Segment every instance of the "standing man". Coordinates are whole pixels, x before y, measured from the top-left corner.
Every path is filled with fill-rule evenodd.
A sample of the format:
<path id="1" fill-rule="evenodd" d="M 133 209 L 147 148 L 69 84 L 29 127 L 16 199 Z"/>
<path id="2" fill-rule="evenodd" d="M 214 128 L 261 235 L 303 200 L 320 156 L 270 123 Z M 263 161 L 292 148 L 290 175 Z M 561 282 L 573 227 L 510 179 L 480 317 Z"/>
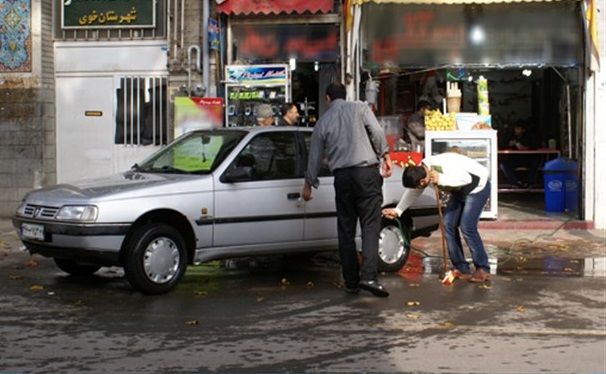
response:
<path id="1" fill-rule="evenodd" d="M 281 116 L 278 121 L 278 126 L 297 126 L 299 118 L 299 113 L 296 105 L 291 102 L 287 102 L 281 106 L 280 113 L 281 111 Z"/>
<path id="2" fill-rule="evenodd" d="M 449 254 L 454 270 L 455 277 L 472 282 L 484 282 L 489 280 L 489 269 L 488 258 L 481 238 L 478 231 L 478 224 L 481 213 L 490 195 L 490 183 L 488 179 L 489 173 L 487 168 L 469 157 L 456 153 L 444 153 L 426 157 L 420 166 L 411 166 L 406 168 L 403 175 L 403 184 L 406 188 L 400 201 L 394 209 L 390 208 L 383 210 L 383 215 L 391 219 L 395 219 L 411 206 L 429 184 L 439 186 L 442 190 L 451 192 L 444 213 L 444 228 Z M 459 228 L 471 252 L 475 270 L 473 276 L 463 251 Z"/>
<path id="3" fill-rule="evenodd" d="M 392 171 L 388 148 L 383 130 L 367 105 L 361 102 L 345 102 L 346 92 L 345 86 L 339 83 L 331 83 L 326 90 L 326 98 L 329 108 L 316 124 L 312 135 L 308 163 L 302 195 L 305 201 L 312 199 L 312 186 L 318 188 L 318 174 L 323 156 L 327 157 L 330 170 L 334 175 L 334 182 L 338 229 L 339 250 L 346 293 L 356 293 L 361 288 L 381 297 L 388 297 L 389 293 L 377 280 L 378 249 L 381 221 L 382 191 L 382 177 L 389 177 Z M 355 242 L 356 224 L 359 219 L 362 232 L 362 265 L 359 265 Z"/>

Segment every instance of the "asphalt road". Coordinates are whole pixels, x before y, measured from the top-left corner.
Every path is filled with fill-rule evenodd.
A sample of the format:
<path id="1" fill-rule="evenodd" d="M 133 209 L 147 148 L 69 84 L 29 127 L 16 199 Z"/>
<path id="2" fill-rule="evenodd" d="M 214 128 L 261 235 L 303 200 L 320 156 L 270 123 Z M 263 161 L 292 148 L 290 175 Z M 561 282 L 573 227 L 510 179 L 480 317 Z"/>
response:
<path id="1" fill-rule="evenodd" d="M 508 372 L 599 373 L 606 371 L 606 285 L 604 277 L 565 277 L 518 275 L 494 277 L 490 285 L 477 285 L 459 282 L 451 286 L 442 286 L 435 274 L 411 273 L 381 276 L 392 295 L 382 300 L 363 293 L 352 297 L 339 288 L 339 269 L 333 261 L 300 259 L 262 262 L 253 268 L 229 270 L 214 264 L 191 268 L 175 292 L 159 296 L 145 296 L 132 290 L 118 268 L 105 268 L 92 278 L 76 278 L 60 272 L 51 260 L 37 256 L 30 257 L 13 249 L 0 250 L 0 373 L 45 373 L 209 372 L 369 372 L 498 373 Z"/>

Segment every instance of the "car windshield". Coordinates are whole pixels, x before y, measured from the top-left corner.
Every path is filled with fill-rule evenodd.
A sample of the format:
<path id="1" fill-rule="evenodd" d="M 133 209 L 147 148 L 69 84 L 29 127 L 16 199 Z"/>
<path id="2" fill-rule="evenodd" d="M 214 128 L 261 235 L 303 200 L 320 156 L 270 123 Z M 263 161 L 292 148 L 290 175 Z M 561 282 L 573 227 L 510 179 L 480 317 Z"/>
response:
<path id="1" fill-rule="evenodd" d="M 188 134 L 172 143 L 140 164 L 133 167 L 134 171 L 154 173 L 197 174 L 207 174 L 212 172 L 223 160 L 246 134 L 246 131 L 232 131 L 210 130 L 208 131 L 196 131 Z"/>

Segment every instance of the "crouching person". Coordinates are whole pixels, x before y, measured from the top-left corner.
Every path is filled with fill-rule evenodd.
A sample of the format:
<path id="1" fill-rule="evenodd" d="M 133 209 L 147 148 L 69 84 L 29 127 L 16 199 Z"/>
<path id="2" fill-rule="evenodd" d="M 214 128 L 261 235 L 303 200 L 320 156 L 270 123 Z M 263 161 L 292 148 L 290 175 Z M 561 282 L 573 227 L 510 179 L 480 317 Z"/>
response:
<path id="1" fill-rule="evenodd" d="M 444 153 L 425 158 L 420 166 L 411 166 L 406 168 L 403 175 L 403 184 L 406 188 L 401 199 L 396 207 L 382 210 L 383 215 L 391 219 L 398 217 L 412 205 L 428 185 L 450 193 L 447 205 L 444 211 L 444 226 L 449 255 L 451 260 L 455 277 L 472 282 L 484 282 L 489 280 L 489 269 L 488 258 L 481 238 L 478 231 L 478 224 L 481 213 L 490 195 L 489 172 L 487 168 L 469 157 L 456 153 Z M 470 249 L 475 269 L 472 275 L 469 263 L 465 260 L 461 240 L 461 234 Z"/>

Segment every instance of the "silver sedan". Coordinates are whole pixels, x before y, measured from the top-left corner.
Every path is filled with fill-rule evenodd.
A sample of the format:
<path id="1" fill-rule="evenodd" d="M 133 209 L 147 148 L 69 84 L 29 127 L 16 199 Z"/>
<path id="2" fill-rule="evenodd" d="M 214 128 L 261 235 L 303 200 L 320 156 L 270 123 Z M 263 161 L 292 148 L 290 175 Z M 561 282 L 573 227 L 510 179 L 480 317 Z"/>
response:
<path id="1" fill-rule="evenodd" d="M 306 203 L 300 198 L 312 129 L 272 127 L 268 128 L 230 128 L 189 132 L 128 171 L 102 179 L 86 180 L 71 184 L 61 184 L 32 191 L 25 196 L 12 221 L 27 251 L 53 258 L 59 268 L 70 274 L 83 275 L 92 274 L 102 266 L 124 266 L 126 278 L 135 289 L 151 294 L 168 292 L 178 284 L 188 265 L 219 259 L 275 254 L 287 254 L 337 249 L 337 234 L 333 179 L 327 167 L 321 172 L 319 189 L 314 192 L 314 199 Z M 417 235 L 428 235 L 439 226 L 435 198 L 429 191 L 397 221 L 384 220 L 381 236 L 379 261 L 380 271 L 394 271 L 404 266 L 410 250 L 410 240 Z M 394 174 L 384 182 L 384 207 L 394 206 L 402 195 L 401 168 L 395 167 Z"/>

